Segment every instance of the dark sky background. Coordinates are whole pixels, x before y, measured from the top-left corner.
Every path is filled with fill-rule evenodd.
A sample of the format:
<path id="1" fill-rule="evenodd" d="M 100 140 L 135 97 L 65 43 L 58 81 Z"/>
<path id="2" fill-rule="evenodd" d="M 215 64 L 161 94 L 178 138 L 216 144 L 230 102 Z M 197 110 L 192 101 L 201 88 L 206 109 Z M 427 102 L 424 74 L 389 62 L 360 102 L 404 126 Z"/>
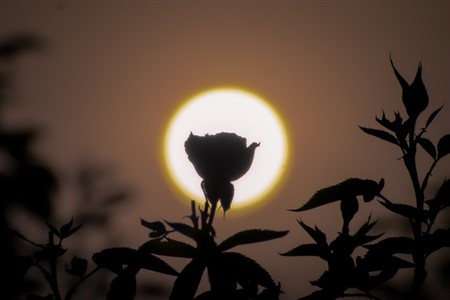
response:
<path id="1" fill-rule="evenodd" d="M 279 191 L 263 206 L 242 214 L 230 211 L 225 219 L 217 218 L 215 227 L 220 241 L 235 232 L 250 228 L 266 228 L 291 231 L 287 237 L 258 245 L 241 246 L 238 250 L 260 262 L 282 286 L 287 299 L 303 296 L 314 289 L 308 284 L 322 273 L 326 265 L 318 258 L 290 258 L 277 255 L 310 240 L 295 221 L 300 218 L 307 224 L 316 225 L 334 238 L 342 223 L 338 204 L 302 213 L 287 212 L 288 208 L 297 208 L 319 189 L 355 177 L 386 180 L 384 193 L 394 200 L 406 202 L 413 194 L 398 149 L 363 133 L 356 125 L 376 127 L 375 115 L 381 116 L 382 108 L 391 118 L 395 109 L 404 113 L 401 101 L 401 90 L 389 62 L 390 53 L 399 70 L 409 82 L 413 79 L 420 61 L 423 65 L 423 78 L 430 97 L 430 104 L 425 116 L 444 103 L 444 108 L 430 129 L 429 137 L 434 143 L 450 130 L 450 1 L 67 1 L 19 1 L 0 0 L 0 38 L 12 33 L 26 31 L 38 34 L 47 40 L 46 48 L 39 53 L 25 56 L 14 66 L 14 82 L 6 117 L 10 125 L 36 124 L 44 130 L 36 149 L 61 175 L 63 180 L 57 207 L 60 220 L 71 219 L 77 199 L 73 194 L 73 170 L 86 160 L 102 162 L 113 166 L 118 181 L 134 189 L 133 201 L 115 211 L 108 235 L 89 235 L 78 251 L 90 253 L 103 249 L 110 244 L 137 247 L 147 239 L 147 231 L 139 225 L 139 219 L 181 221 L 189 212 L 188 202 L 171 189 L 163 169 L 160 152 L 164 129 L 175 109 L 191 95 L 207 89 L 227 85 L 254 90 L 277 108 L 288 127 L 291 146 L 291 166 Z M 383 208 L 373 202 L 363 207 L 354 224 L 361 224 L 371 212 L 374 217 L 390 219 Z M 450 177 L 450 161 L 447 157 L 432 175 L 430 192 L 444 179 Z M 387 222 L 376 231 L 396 230 L 395 224 Z M 431 161 L 423 154 L 419 163 L 422 171 Z"/>

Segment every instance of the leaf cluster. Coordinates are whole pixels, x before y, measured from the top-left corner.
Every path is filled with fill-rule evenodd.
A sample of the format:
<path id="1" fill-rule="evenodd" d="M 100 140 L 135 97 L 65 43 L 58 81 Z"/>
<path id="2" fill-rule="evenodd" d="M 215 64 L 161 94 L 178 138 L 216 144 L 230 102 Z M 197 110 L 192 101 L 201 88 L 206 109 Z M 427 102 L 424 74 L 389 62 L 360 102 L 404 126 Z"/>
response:
<path id="1" fill-rule="evenodd" d="M 429 115 L 423 127 L 417 130 L 416 123 L 429 104 L 428 94 L 422 79 L 422 67 L 420 63 L 414 81 L 410 85 L 396 69 L 391 58 L 391 65 L 402 89 L 402 101 L 407 114 L 406 119 L 398 111 L 394 113 L 394 119 L 388 119 L 384 112 L 381 118 L 376 117 L 377 122 L 383 129 L 359 127 L 365 133 L 395 145 L 401 150 L 403 162 L 406 168 L 415 193 L 415 200 L 405 204 L 398 201 L 392 201 L 381 193 L 384 186 L 384 179 L 377 183 L 375 181 L 351 178 L 340 183 L 320 190 L 299 208 L 292 211 L 300 212 L 319 207 L 335 201 L 340 201 L 343 224 L 342 231 L 333 242 L 328 243 L 326 236 L 317 226 L 313 228 L 300 221 L 300 225 L 311 237 L 315 243 L 303 244 L 283 254 L 285 256 L 315 256 L 327 261 L 328 268 L 319 279 L 310 282 L 321 289 L 301 299 L 334 299 L 349 296 L 373 299 L 379 299 L 373 292 L 385 284 L 396 275 L 399 269 L 407 268 L 413 270 L 414 274 L 410 289 L 405 296 L 408 299 L 416 299 L 422 296 L 422 287 L 427 277 L 426 260 L 431 254 L 445 247 L 450 247 L 450 228 L 435 228 L 435 222 L 441 212 L 450 206 L 450 181 L 446 179 L 432 198 L 425 199 L 429 179 L 438 163 L 450 153 L 450 134 L 443 135 L 436 144 L 425 137 L 427 130 L 441 110 L 443 106 L 436 109 Z M 354 234 L 350 234 L 350 222 L 358 211 L 358 199 L 361 195 L 368 202 L 376 197 L 383 207 L 401 218 L 407 218 L 411 225 L 409 235 L 389 237 L 382 239 L 382 234 L 368 235 L 376 222 L 367 221 Z M 416 165 L 418 154 L 418 149 L 422 149 L 432 160 L 427 172 L 420 178 Z M 362 256 L 352 255 L 358 247 L 366 253 Z M 352 289 L 358 289 L 360 293 L 348 293 Z"/>

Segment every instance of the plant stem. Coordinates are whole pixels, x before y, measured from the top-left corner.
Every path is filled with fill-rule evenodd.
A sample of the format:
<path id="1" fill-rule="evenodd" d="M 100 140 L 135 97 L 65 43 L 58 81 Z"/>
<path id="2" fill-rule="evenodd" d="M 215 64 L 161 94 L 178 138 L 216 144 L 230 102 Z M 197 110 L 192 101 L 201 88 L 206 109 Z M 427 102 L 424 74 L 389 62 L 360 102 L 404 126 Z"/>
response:
<path id="1" fill-rule="evenodd" d="M 49 259 L 50 271 L 50 279 L 49 283 L 53 292 L 53 293 L 55 300 L 62 300 L 59 289 L 58 285 L 57 270 L 57 259 L 54 255 L 50 255 Z M 54 236 L 52 232 L 49 232 L 49 247 L 53 248 L 55 246 L 54 241 Z"/>
<path id="2" fill-rule="evenodd" d="M 89 273 L 82 277 L 80 279 L 67 293 L 64 299 L 65 300 L 71 300 L 73 296 L 78 288 L 83 282 L 94 274 L 102 268 L 99 267 L 97 267 Z"/>
<path id="3" fill-rule="evenodd" d="M 409 173 L 413 185 L 416 201 L 416 217 L 412 224 L 413 235 L 416 242 L 416 246 L 413 254 L 413 258 L 415 265 L 414 277 L 410 291 L 413 298 L 419 296 L 426 277 L 427 276 L 425 268 L 425 255 L 422 244 L 422 225 L 423 217 L 424 197 L 424 193 L 420 184 L 417 171 L 416 162 L 416 147 L 417 143 L 414 139 L 414 130 L 415 126 L 413 126 L 409 135 L 410 139 L 409 150 L 406 156 L 404 156 L 404 163 Z"/>

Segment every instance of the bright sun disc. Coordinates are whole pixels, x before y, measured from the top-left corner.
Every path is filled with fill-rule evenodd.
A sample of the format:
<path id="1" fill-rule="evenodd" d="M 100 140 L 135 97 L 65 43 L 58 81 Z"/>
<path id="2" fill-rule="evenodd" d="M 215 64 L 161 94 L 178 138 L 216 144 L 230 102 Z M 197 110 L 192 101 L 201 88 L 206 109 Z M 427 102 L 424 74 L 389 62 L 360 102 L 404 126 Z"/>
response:
<path id="1" fill-rule="evenodd" d="M 196 172 L 185 151 L 184 144 L 191 132 L 196 135 L 214 134 L 222 132 L 232 132 L 247 139 L 247 146 L 254 142 L 261 142 L 260 147 L 256 148 L 253 164 L 248 172 L 237 181 L 232 182 L 235 188 L 231 209 L 246 207 L 266 197 L 276 186 L 285 170 L 288 156 L 287 136 L 281 119 L 272 107 L 265 101 L 256 95 L 239 89 L 224 88 L 210 90 L 195 96 L 186 102 L 173 116 L 165 133 L 163 154 L 165 163 L 169 176 L 177 188 L 189 200 L 204 201 L 204 196 L 200 185 L 202 179 Z"/>

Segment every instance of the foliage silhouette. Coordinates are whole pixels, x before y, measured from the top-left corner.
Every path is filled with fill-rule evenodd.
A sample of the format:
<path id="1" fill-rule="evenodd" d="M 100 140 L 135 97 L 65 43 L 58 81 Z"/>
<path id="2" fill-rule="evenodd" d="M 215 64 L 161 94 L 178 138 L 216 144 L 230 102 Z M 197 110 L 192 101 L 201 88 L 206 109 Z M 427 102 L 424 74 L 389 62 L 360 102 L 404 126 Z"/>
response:
<path id="1" fill-rule="evenodd" d="M 205 203 L 205 210 L 199 209 L 200 216 L 197 215 L 194 201 L 192 201 L 192 213 L 189 217 L 191 224 L 164 221 L 172 230 L 167 230 L 163 222 L 149 222 L 142 220 L 142 225 L 151 230 L 150 236 L 155 238 L 140 246 L 151 254 L 192 259 L 183 269 L 175 281 L 170 298 L 171 300 L 184 299 L 276 299 L 281 292 L 280 286 L 276 284 L 268 272 L 252 259 L 239 253 L 227 251 L 237 246 L 266 241 L 285 236 L 289 232 L 285 231 L 261 230 L 257 229 L 245 230 L 237 233 L 217 244 L 215 240 L 215 231 L 211 224 L 210 219 L 214 215 L 208 211 L 209 205 Z M 196 296 L 197 289 L 205 269 L 207 269 L 210 286 L 210 290 Z M 195 246 L 169 238 L 168 235 L 174 232 L 181 234 L 195 242 Z M 261 292 L 259 287 L 264 288 Z"/>
<path id="2" fill-rule="evenodd" d="M 440 160 L 450 153 L 450 134 L 444 135 L 436 145 L 424 137 L 430 125 L 441 110 L 442 106 L 433 111 L 429 116 L 423 128 L 416 128 L 416 121 L 427 108 L 429 101 L 427 91 L 422 79 L 422 67 L 420 63 L 414 81 L 409 85 L 398 71 L 391 58 L 391 63 L 394 73 L 402 88 L 402 101 L 408 116 L 404 122 L 400 112 L 395 112 L 395 119 L 389 120 L 384 113 L 381 118 L 375 117 L 377 121 L 385 130 L 360 127 L 363 132 L 395 145 L 401 149 L 403 161 L 415 192 L 415 202 L 406 204 L 392 201 L 381 193 L 384 185 L 383 179 L 378 183 L 374 181 L 355 178 L 348 179 L 339 184 L 322 189 L 315 194 L 301 207 L 292 211 L 299 212 L 319 207 L 341 199 L 341 212 L 343 220 L 343 228 L 334 241 L 328 243 L 325 234 L 317 227 L 313 228 L 300 221 L 300 225 L 314 240 L 315 244 L 303 244 L 281 255 L 288 256 L 314 256 L 319 257 L 328 263 L 328 268 L 319 279 L 310 283 L 320 289 L 300 299 L 335 299 L 348 296 L 373 299 L 382 299 L 375 295 L 378 289 L 395 276 L 399 269 L 405 268 L 414 270 L 410 289 L 400 298 L 409 299 L 427 299 L 422 289 L 427 277 L 426 260 L 433 253 L 445 247 L 450 247 L 450 228 L 436 228 L 435 223 L 439 214 L 450 205 L 450 181 L 445 179 L 433 198 L 429 199 L 424 198 L 428 187 L 428 180 Z M 363 196 L 365 203 L 377 197 L 379 203 L 392 213 L 409 220 L 412 237 L 404 236 L 381 238 L 383 234 L 367 235 L 376 223 L 369 220 L 351 235 L 349 225 L 358 210 L 358 196 Z M 433 160 L 421 182 L 416 164 L 420 147 Z M 366 251 L 364 255 L 357 257 L 354 253 L 357 248 Z M 409 260 L 400 257 L 407 256 Z"/>
<path id="3" fill-rule="evenodd" d="M 24 32 L 13 34 L 0 40 L 0 188 L 1 199 L 0 208 L 0 249 L 2 288 L 2 299 L 19 299 L 26 295 L 27 299 L 72 299 L 81 284 L 99 270 L 99 267 L 87 273 L 88 261 L 75 256 L 65 264 L 65 273 L 71 275 L 76 280 L 68 280 L 60 275 L 64 267 L 63 257 L 68 249 L 64 247 L 63 241 L 77 233 L 80 226 L 73 226 L 73 219 L 58 229 L 48 221 L 55 218 L 54 206 L 59 186 L 59 179 L 48 163 L 40 159 L 34 152 L 32 147 L 40 132 L 32 127 L 15 129 L 4 122 L 3 108 L 7 105 L 14 62 L 27 52 L 34 52 L 45 48 L 47 42 L 38 35 Z M 85 224 L 105 227 L 110 213 L 107 208 L 117 204 L 128 198 L 129 192 L 121 187 L 107 190 L 98 187 L 97 183 L 105 174 L 99 172 L 99 168 L 91 163 L 79 171 L 78 182 L 82 196 L 80 208 L 89 203 L 91 207 L 96 203 L 101 203 L 95 213 L 86 214 L 81 210 L 75 213 L 77 219 L 82 219 Z M 18 209 L 26 211 L 47 225 L 46 242 L 39 243 L 31 240 L 13 228 L 17 224 L 10 224 L 14 219 L 13 212 Z M 41 278 L 30 278 L 26 276 L 30 268 L 37 268 L 42 274 Z M 42 281 L 47 284 L 50 291 L 46 296 L 39 296 L 36 292 L 41 287 Z M 102 280 L 99 276 L 95 282 L 99 285 Z M 73 282 L 67 287 L 67 281 Z"/>

